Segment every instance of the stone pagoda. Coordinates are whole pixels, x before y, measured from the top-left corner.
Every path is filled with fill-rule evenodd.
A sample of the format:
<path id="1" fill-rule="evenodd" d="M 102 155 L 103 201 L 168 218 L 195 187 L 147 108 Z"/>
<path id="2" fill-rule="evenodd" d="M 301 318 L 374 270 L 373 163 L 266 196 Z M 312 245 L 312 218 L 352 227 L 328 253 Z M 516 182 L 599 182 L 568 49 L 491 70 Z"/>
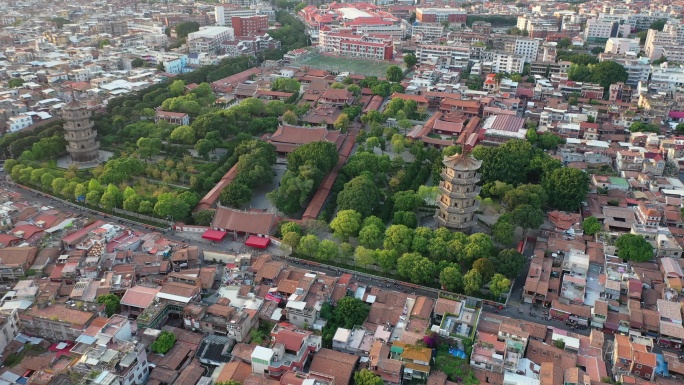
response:
<path id="1" fill-rule="evenodd" d="M 99 143 L 96 139 L 97 134 L 94 128 L 94 124 L 91 118 L 91 113 L 85 105 L 74 99 L 62 108 L 62 117 L 64 121 L 65 138 L 68 143 L 67 148 L 72 163 L 95 163 L 99 162 Z"/>
<path id="2" fill-rule="evenodd" d="M 455 154 L 457 155 L 443 158 L 444 167 L 441 174 L 443 181 L 439 184 L 440 194 L 437 204 L 438 208 L 436 219 L 439 226 L 466 233 L 470 232 L 476 223 L 475 213 L 479 207 L 479 202 L 476 198 L 480 191 L 480 187 L 476 185 L 480 179 L 479 170 L 482 162 L 468 155 Z"/>

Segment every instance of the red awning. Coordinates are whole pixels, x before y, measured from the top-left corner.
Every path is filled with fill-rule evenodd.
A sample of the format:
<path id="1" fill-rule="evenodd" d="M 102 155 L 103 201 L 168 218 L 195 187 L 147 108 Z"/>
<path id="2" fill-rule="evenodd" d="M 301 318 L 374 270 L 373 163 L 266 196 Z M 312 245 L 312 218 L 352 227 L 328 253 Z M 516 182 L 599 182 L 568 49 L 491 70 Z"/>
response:
<path id="1" fill-rule="evenodd" d="M 203 239 L 207 239 L 213 241 L 221 241 L 227 234 L 227 232 L 218 230 L 208 229 L 203 233 L 202 237 Z"/>
<path id="2" fill-rule="evenodd" d="M 250 236 L 245 243 L 245 245 L 257 248 L 264 249 L 270 244 L 270 238 L 265 237 L 251 236 Z"/>

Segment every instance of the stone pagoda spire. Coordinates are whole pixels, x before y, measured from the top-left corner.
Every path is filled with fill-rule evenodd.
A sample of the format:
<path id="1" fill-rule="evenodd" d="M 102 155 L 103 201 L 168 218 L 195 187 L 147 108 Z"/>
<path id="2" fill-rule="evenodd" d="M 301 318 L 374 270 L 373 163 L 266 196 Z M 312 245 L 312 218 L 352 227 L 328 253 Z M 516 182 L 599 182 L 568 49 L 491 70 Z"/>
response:
<path id="1" fill-rule="evenodd" d="M 62 117 L 64 121 L 65 138 L 68 143 L 67 150 L 71 158 L 71 162 L 82 163 L 97 162 L 99 159 L 99 143 L 96 139 L 97 134 L 94 128 L 94 124 L 91 118 L 91 113 L 86 106 L 78 101 L 74 98 L 62 108 Z"/>
<path id="2" fill-rule="evenodd" d="M 455 154 L 457 155 L 443 158 L 444 167 L 441 174 L 443 181 L 439 184 L 440 193 L 436 218 L 438 225 L 453 230 L 469 233 L 476 224 L 475 212 L 479 209 L 479 202 L 476 198 L 480 191 L 480 187 L 476 185 L 480 179 L 479 170 L 482 162 L 466 154 Z"/>

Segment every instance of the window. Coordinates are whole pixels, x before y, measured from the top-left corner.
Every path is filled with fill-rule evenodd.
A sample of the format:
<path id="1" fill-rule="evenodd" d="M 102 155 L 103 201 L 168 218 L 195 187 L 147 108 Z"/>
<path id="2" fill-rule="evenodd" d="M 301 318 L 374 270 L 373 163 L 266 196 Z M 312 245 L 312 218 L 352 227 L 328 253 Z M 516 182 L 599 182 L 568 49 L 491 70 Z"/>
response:
<path id="1" fill-rule="evenodd" d="M 638 364 L 636 365 L 637 369 L 641 369 L 642 367 L 642 365 L 640 364 Z"/>

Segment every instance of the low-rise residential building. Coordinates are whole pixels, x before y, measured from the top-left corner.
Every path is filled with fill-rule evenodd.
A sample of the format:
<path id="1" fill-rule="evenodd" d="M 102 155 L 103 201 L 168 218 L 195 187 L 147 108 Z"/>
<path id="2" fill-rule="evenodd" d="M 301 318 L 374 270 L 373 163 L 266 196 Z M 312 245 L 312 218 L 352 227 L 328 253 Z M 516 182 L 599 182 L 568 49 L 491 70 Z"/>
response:
<path id="1" fill-rule="evenodd" d="M 63 304 L 55 304 L 42 307 L 38 304 L 24 312 L 21 318 L 21 326 L 22 330 L 30 334 L 37 335 L 55 340 L 76 340 L 84 331 L 96 316 L 94 312 L 72 309 Z"/>
<path id="2" fill-rule="evenodd" d="M 172 112 L 157 110 L 155 114 L 155 123 L 160 121 L 164 121 L 170 124 L 179 125 L 190 125 L 190 117 L 187 113 L 177 112 Z"/>

